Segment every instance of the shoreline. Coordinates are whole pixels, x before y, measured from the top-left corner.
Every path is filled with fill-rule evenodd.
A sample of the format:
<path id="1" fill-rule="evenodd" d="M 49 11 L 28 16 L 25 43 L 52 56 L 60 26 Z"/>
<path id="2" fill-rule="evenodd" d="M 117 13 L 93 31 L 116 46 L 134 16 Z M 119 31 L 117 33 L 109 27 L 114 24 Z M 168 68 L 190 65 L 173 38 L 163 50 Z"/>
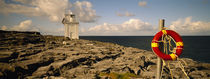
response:
<path id="1" fill-rule="evenodd" d="M 196 61 L 202 62 L 205 63 L 210 63 L 210 60 L 208 56 L 208 52 L 210 52 L 210 50 L 208 48 L 208 44 L 205 42 L 208 42 L 208 38 L 210 41 L 210 38 L 208 37 L 186 37 L 182 37 L 183 40 L 185 45 L 184 44 L 184 49 L 182 55 L 179 57 L 184 58 L 190 58 Z M 112 37 L 108 36 L 104 37 L 91 37 L 93 36 L 86 37 L 82 37 L 82 36 L 79 38 L 89 40 L 94 40 L 104 42 L 109 42 L 121 45 L 128 47 L 132 47 L 146 50 L 151 51 L 152 51 L 151 48 L 150 43 L 151 45 L 151 38 L 152 40 L 154 36 L 146 37 L 141 36 L 137 37 L 125 37 L 127 36 L 119 37 Z M 200 39 L 202 42 L 193 42 L 193 40 L 198 40 L 200 38 Z"/>
<path id="2" fill-rule="evenodd" d="M 28 32 L 22 33 L 17 32 L 15 33 L 6 33 L 1 30 L 1 37 L 0 42 L 1 40 L 0 51 L 0 78 L 51 78 L 49 79 L 58 78 L 68 79 L 71 78 L 88 78 L 92 79 L 97 78 L 97 79 L 102 78 L 100 79 L 111 78 L 117 78 L 121 77 L 126 78 L 155 78 L 156 74 L 156 64 L 157 56 L 151 51 L 131 47 L 127 47 L 112 43 L 103 42 L 87 40 L 79 39 L 81 40 L 66 40 L 62 37 L 58 36 L 53 36 L 49 35 L 45 36 L 36 33 L 26 33 Z M 206 63 L 198 62 L 188 58 L 182 58 L 187 64 L 184 69 L 190 78 L 210 78 L 210 64 Z M 174 78 L 186 78 L 186 77 L 178 65 L 178 61 L 170 61 L 170 65 L 173 71 Z M 165 67 L 163 74 L 163 78 L 171 78 L 170 73 L 167 69 L 169 67 Z M 168 61 L 165 62 L 168 63 Z"/>

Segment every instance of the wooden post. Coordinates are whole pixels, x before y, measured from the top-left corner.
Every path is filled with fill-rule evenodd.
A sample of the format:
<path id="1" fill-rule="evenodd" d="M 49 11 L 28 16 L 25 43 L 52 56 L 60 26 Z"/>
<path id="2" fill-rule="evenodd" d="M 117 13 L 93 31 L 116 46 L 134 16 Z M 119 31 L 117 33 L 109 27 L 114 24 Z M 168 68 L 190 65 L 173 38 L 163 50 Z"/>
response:
<path id="1" fill-rule="evenodd" d="M 157 72 L 156 79 L 161 79 L 161 75 L 162 67 L 162 62 L 160 58 L 158 56 L 157 63 Z M 163 30 L 164 26 L 164 19 L 160 19 L 159 22 L 159 31 Z M 161 48 L 160 46 L 161 51 L 163 47 L 163 44 L 160 44 Z"/>

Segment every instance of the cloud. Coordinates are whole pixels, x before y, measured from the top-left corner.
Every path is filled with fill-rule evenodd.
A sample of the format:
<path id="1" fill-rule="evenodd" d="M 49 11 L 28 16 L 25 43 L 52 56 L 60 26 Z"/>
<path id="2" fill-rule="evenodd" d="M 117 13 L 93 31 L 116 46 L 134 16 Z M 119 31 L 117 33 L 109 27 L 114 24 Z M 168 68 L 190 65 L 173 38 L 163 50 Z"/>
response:
<path id="1" fill-rule="evenodd" d="M 32 21 L 30 20 L 26 20 L 21 22 L 17 25 L 15 25 L 11 27 L 7 26 L 2 26 L 1 29 L 2 30 L 17 31 L 38 31 L 40 30 L 36 27 L 32 25 Z"/>
<path id="2" fill-rule="evenodd" d="M 29 4 L 33 1 L 31 0 L 14 0 L 12 1 L 18 2 L 24 4 Z"/>
<path id="3" fill-rule="evenodd" d="M 139 6 L 144 7 L 148 4 L 147 3 L 146 1 L 140 1 L 138 4 Z"/>
<path id="4" fill-rule="evenodd" d="M 1 10 L 0 13 L 7 14 L 13 13 L 26 15 L 27 16 L 47 16 L 50 21 L 60 21 L 62 18 L 65 12 L 65 10 L 68 6 L 67 7 L 68 3 L 68 0 L 15 0 L 13 1 L 19 2 L 22 4 L 9 3 L 5 3 L 5 1 L 1 0 L 0 2 L 0 6 Z M 60 6 L 55 6 L 58 5 Z"/>
<path id="5" fill-rule="evenodd" d="M 153 25 L 147 22 L 145 22 L 139 19 L 130 19 L 126 21 L 121 23 L 122 24 L 115 24 L 105 23 L 91 27 L 88 28 L 80 27 L 79 31 L 80 33 L 80 35 L 154 35 L 156 31 L 157 33 L 158 27 L 158 26 Z M 198 21 L 192 21 L 193 18 L 191 17 L 188 17 L 179 19 L 176 20 L 171 22 L 171 25 L 169 25 L 168 29 L 174 30 L 180 34 L 183 35 L 210 35 L 210 22 Z M 63 35 L 64 28 L 63 27 L 61 28 L 55 32 L 51 33 L 61 33 L 59 34 Z M 48 32 L 50 32 L 49 30 Z"/>
<path id="6" fill-rule="evenodd" d="M 2 26 L 0 30 L 7 30 L 7 27 L 6 26 Z"/>
<path id="7" fill-rule="evenodd" d="M 117 12 L 119 13 L 116 13 L 116 15 L 122 17 L 124 16 L 131 17 L 136 15 L 132 13 L 130 13 L 127 11 L 126 11 L 122 13 Z"/>
<path id="8" fill-rule="evenodd" d="M 72 6 L 73 10 L 72 10 L 76 15 L 77 13 L 77 17 L 78 17 L 80 21 L 85 22 L 95 22 L 97 19 L 98 18 L 100 17 L 96 15 L 96 11 L 92 9 L 92 4 L 90 2 L 86 1 L 81 1 L 83 2 L 77 1 L 73 4 L 73 8 Z"/>
<path id="9" fill-rule="evenodd" d="M 65 10 L 68 6 L 68 0 L 36 0 L 31 4 L 35 6 L 37 6 L 35 7 L 39 10 L 41 10 L 41 12 L 48 16 L 51 21 L 61 21 L 61 19 L 62 19 L 65 12 Z"/>
<path id="10" fill-rule="evenodd" d="M 64 31 L 64 27 L 58 28 L 52 28 L 37 26 L 33 25 L 32 20 L 25 20 L 16 25 L 12 26 L 5 26 L 5 25 L 0 27 L 0 30 L 15 31 L 36 31 L 42 33 L 40 34 L 49 35 L 63 35 Z"/>
<path id="11" fill-rule="evenodd" d="M 57 22 L 61 22 L 61 21 L 63 18 L 66 10 L 70 9 L 72 11 L 76 14 L 81 22 L 95 22 L 98 17 L 96 14 L 95 10 L 92 9 L 92 4 L 90 2 L 86 1 L 77 1 L 74 3 L 72 3 L 67 0 L 12 0 L 15 2 L 19 2 L 17 3 L 6 3 L 5 0 L 0 0 L 0 9 L 1 7 L 0 13 L 6 14 L 7 15 L 12 13 L 25 15 L 26 16 L 36 16 L 47 17 L 50 21 Z"/>
<path id="12" fill-rule="evenodd" d="M 153 29 L 152 25 L 147 22 L 144 22 L 139 19 L 131 19 L 127 21 L 126 21 L 121 24 L 112 24 L 106 23 L 99 25 L 97 25 L 93 27 L 91 27 L 86 30 L 83 28 L 81 31 L 81 33 L 84 33 L 85 31 L 85 34 L 96 35 L 96 34 L 99 35 L 143 35 L 143 34 L 139 32 L 143 32 L 147 31 L 147 32 L 153 31 Z M 154 33 L 152 32 L 149 34 Z"/>
<path id="13" fill-rule="evenodd" d="M 152 25 L 150 23 L 142 21 L 143 20 L 137 19 L 129 19 L 129 20 L 124 22 L 120 24 L 115 24 L 105 23 L 88 28 L 81 28 L 80 30 L 80 34 L 83 35 L 154 35 L 158 30 L 158 26 Z M 169 25 L 168 29 L 173 30 L 177 32 L 182 35 L 210 35 L 210 22 L 198 21 L 192 21 L 192 17 L 187 17 L 182 19 L 178 19 L 176 20 L 171 22 L 171 25 Z"/>
<path id="14" fill-rule="evenodd" d="M 177 20 L 172 22 L 170 26 L 167 28 L 174 30 L 183 35 L 210 35 L 210 22 L 196 21 L 192 21 L 192 17 L 187 17 L 183 19 L 179 19 Z"/>
<path id="15" fill-rule="evenodd" d="M 17 4 L 9 4 L 5 3 L 5 1 L 4 0 L 0 0 L 0 9 L 1 7 L 0 13 L 7 14 L 14 13 L 21 14 L 29 16 L 39 16 L 37 15 L 42 13 L 41 12 L 38 8 L 28 7 L 23 5 Z"/>

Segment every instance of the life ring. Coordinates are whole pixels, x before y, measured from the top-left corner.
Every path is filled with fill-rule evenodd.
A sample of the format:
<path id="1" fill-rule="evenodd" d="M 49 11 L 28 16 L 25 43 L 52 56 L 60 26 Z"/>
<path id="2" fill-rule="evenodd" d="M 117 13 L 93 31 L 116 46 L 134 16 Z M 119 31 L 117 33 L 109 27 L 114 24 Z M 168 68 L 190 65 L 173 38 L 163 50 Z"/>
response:
<path id="1" fill-rule="evenodd" d="M 155 52 L 157 56 L 158 56 L 162 59 L 167 60 L 176 60 L 178 56 L 179 57 L 181 55 L 183 48 L 184 45 L 182 39 L 179 34 L 174 31 L 170 30 L 163 30 L 159 32 L 154 36 L 154 37 L 152 41 L 151 45 L 153 52 Z M 176 44 L 176 51 L 170 54 L 166 54 L 160 51 L 159 46 L 158 48 L 159 44 L 158 41 L 160 41 L 162 37 L 163 34 L 166 34 L 170 36 L 175 40 Z"/>

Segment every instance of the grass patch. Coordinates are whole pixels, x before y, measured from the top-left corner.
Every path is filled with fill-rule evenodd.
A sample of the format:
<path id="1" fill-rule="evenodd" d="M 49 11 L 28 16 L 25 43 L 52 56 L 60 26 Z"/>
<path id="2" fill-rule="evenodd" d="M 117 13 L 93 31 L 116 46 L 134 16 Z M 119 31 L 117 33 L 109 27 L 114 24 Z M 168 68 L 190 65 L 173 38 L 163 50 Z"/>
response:
<path id="1" fill-rule="evenodd" d="M 98 75 L 101 77 L 104 76 L 108 77 L 112 79 L 131 79 L 132 77 L 136 78 L 138 76 L 132 73 L 113 73 L 115 72 L 107 73 L 102 72 Z"/>

